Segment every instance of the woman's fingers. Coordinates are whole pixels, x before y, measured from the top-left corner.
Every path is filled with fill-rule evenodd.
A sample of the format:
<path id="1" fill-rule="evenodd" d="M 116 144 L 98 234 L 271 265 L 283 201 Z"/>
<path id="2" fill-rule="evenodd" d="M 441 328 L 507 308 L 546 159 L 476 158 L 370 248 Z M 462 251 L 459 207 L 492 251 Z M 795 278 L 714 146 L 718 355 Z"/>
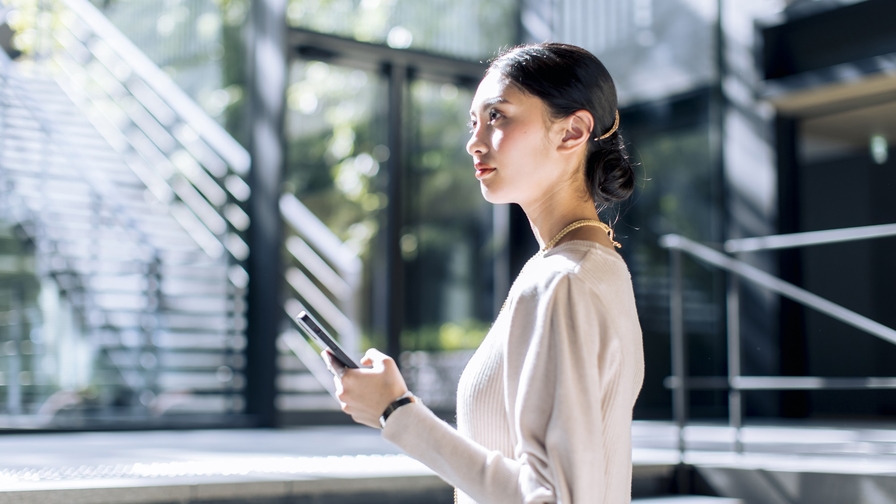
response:
<path id="1" fill-rule="evenodd" d="M 333 378 L 335 386 L 335 392 L 337 396 L 338 397 L 344 393 L 344 390 L 341 378 L 338 376 L 334 376 Z"/>
<path id="2" fill-rule="evenodd" d="M 344 375 L 346 368 L 335 357 L 327 348 L 321 352 L 321 356 L 325 362 L 330 372 L 336 376 L 340 377 Z"/>
<path id="3" fill-rule="evenodd" d="M 370 349 L 365 354 L 360 362 L 363 367 L 359 369 L 344 369 L 343 373 L 335 378 L 337 389 L 336 397 L 340 402 L 341 410 L 352 416 L 356 422 L 378 428 L 380 416 L 389 403 L 407 392 L 407 387 L 393 359 L 375 349 Z"/>

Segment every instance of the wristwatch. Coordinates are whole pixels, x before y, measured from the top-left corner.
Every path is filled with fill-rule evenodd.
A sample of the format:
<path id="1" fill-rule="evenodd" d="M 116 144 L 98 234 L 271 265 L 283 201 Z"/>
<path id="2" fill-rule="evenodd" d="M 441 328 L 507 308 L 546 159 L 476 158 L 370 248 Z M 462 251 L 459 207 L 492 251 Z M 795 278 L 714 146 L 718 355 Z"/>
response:
<path id="1" fill-rule="evenodd" d="M 385 428 L 386 421 L 391 414 L 400 407 L 410 403 L 418 402 L 420 400 L 410 392 L 408 392 L 403 395 L 388 405 L 380 417 L 380 424 L 382 428 Z"/>

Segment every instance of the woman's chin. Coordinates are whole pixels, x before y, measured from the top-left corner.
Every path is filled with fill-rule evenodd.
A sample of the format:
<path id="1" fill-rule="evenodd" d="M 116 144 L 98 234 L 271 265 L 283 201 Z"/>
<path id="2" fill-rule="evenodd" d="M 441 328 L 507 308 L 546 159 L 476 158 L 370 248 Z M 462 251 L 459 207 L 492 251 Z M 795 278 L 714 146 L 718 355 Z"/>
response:
<path id="1" fill-rule="evenodd" d="M 490 203 L 495 204 L 502 204 L 511 203 L 513 202 L 499 191 L 497 191 L 493 188 L 489 188 L 485 183 L 480 183 L 481 192 L 485 200 Z"/>

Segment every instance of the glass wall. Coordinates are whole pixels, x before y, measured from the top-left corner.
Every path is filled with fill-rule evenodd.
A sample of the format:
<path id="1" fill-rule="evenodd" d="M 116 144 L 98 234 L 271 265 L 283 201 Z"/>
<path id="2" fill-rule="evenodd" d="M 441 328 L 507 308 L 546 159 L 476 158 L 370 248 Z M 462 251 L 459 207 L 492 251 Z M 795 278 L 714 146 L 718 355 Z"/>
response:
<path id="1" fill-rule="evenodd" d="M 307 260 L 310 236 L 301 237 L 287 221 L 283 255 L 286 266 L 284 299 L 298 299 L 335 335 L 350 345 L 349 352 L 373 346 L 384 348 L 385 339 L 382 318 L 374 301 L 381 298 L 385 258 L 384 249 L 385 210 L 388 204 L 386 170 L 380 168 L 392 156 L 386 144 L 386 80 L 381 74 L 318 61 L 297 59 L 291 62 L 287 100 L 288 108 L 284 126 L 287 145 L 287 162 L 281 192 L 296 205 L 303 205 L 330 230 L 340 248 L 345 248 L 352 257 L 360 260 L 360 277 L 353 291 L 341 295 Z M 277 407 L 281 411 L 332 409 L 337 405 L 288 346 L 280 345 Z M 347 342 L 345 328 L 338 324 L 343 318 L 348 316 L 358 341 Z M 293 322 L 284 317 L 282 330 L 297 337 Z M 340 267 L 319 250 L 321 259 L 338 272 Z"/>
<path id="2" fill-rule="evenodd" d="M 356 300 L 357 324 L 360 330 L 359 351 L 371 345 L 386 350 L 391 281 L 386 230 L 390 224 L 399 226 L 402 305 L 399 360 L 410 385 L 433 408 L 453 411 L 456 382 L 471 352 L 483 338 L 494 316 L 496 263 L 505 252 L 503 230 L 493 226 L 499 212 L 483 200 L 465 146 L 469 133 L 466 126 L 476 76 L 446 73 L 439 82 L 410 73 L 401 91 L 401 104 L 392 103 L 386 58 L 381 71 L 368 71 L 371 62 L 357 62 L 358 68 L 297 58 L 291 64 L 286 131 L 289 158 L 282 190 L 300 201 L 361 259 L 362 280 Z M 393 49 L 417 49 L 463 59 L 485 59 L 516 40 L 516 1 L 492 2 L 312 1 L 296 0 L 289 3 L 288 21 L 294 27 L 386 45 Z M 334 407 L 335 403 L 312 380 L 306 368 L 284 344 L 281 355 L 281 385 L 281 412 Z M 399 180 L 391 180 L 387 168 L 395 158 L 389 149 L 391 128 L 397 128 L 403 144 Z M 386 222 L 390 204 L 401 208 L 400 223 Z M 287 294 L 310 303 L 288 278 Z M 388 200 L 392 182 L 401 186 L 400 201 Z M 389 109 L 400 104 L 404 111 L 400 119 L 389 119 Z M 311 274 L 286 251 L 292 268 Z M 337 296 L 327 293 L 328 300 L 341 307 Z M 324 292 L 323 282 L 314 282 Z"/>
<path id="3" fill-rule="evenodd" d="M 407 145 L 401 183 L 403 218 L 400 235 L 404 298 L 400 361 L 410 384 L 432 407 L 453 409 L 456 380 L 470 355 L 485 334 L 494 315 L 496 258 L 505 253 L 493 227 L 495 208 L 483 200 L 465 148 L 469 133 L 465 124 L 473 89 L 449 83 L 415 79 L 409 83 L 405 96 L 407 112 L 400 126 Z M 287 115 L 288 165 L 282 190 L 300 201 L 361 259 L 363 280 L 356 299 L 360 350 L 371 346 L 386 349 L 386 298 L 390 279 L 386 275 L 386 214 L 389 177 L 384 168 L 391 157 L 387 144 L 387 78 L 382 74 L 311 60 L 292 61 Z M 298 377 L 307 373 L 285 347 L 281 359 L 280 410 L 300 410 L 328 404 L 321 387 L 310 387 Z M 313 302 L 291 278 L 287 271 L 287 294 L 307 303 Z M 311 275 L 292 253 L 287 236 L 287 260 L 291 267 Z M 339 300 L 330 293 L 329 300 L 339 306 Z"/>
<path id="4" fill-rule="evenodd" d="M 477 347 L 493 316 L 495 235 L 492 225 L 493 206 L 482 198 L 478 182 L 473 175 L 470 159 L 464 148 L 469 135 L 466 125 L 468 107 L 472 100 L 472 90 L 451 85 L 416 80 L 411 87 L 412 117 L 417 135 L 409 165 L 407 185 L 407 218 L 401 244 L 406 270 L 408 304 L 406 329 L 402 343 L 403 348 L 410 350 L 467 349 Z"/>
<path id="5" fill-rule="evenodd" d="M 464 146 L 469 137 L 467 112 L 474 91 L 451 84 L 416 81 L 410 86 L 411 106 L 411 126 L 415 134 L 407 174 L 406 219 L 401 245 L 405 268 L 406 304 L 402 348 L 410 352 L 401 356 L 405 371 L 416 392 L 426 397 L 433 407 L 453 409 L 455 401 L 455 384 L 473 349 L 477 347 L 493 321 L 495 292 L 496 257 L 502 253 L 498 232 L 493 228 L 495 207 L 484 200 Z M 440 375 L 437 380 L 431 376 L 432 371 Z"/>

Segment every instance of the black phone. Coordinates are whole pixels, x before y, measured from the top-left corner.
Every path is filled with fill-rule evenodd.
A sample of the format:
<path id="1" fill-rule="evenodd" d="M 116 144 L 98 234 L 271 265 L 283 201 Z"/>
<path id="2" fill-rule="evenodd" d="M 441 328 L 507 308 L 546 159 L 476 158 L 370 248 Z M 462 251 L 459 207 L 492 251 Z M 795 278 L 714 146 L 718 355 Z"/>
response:
<path id="1" fill-rule="evenodd" d="M 323 347 L 327 348 L 342 365 L 348 368 L 359 368 L 360 366 L 351 358 L 347 354 L 333 337 L 323 329 L 311 315 L 307 311 L 301 310 L 296 317 L 296 320 L 299 325 L 306 333 L 310 337 Z"/>

